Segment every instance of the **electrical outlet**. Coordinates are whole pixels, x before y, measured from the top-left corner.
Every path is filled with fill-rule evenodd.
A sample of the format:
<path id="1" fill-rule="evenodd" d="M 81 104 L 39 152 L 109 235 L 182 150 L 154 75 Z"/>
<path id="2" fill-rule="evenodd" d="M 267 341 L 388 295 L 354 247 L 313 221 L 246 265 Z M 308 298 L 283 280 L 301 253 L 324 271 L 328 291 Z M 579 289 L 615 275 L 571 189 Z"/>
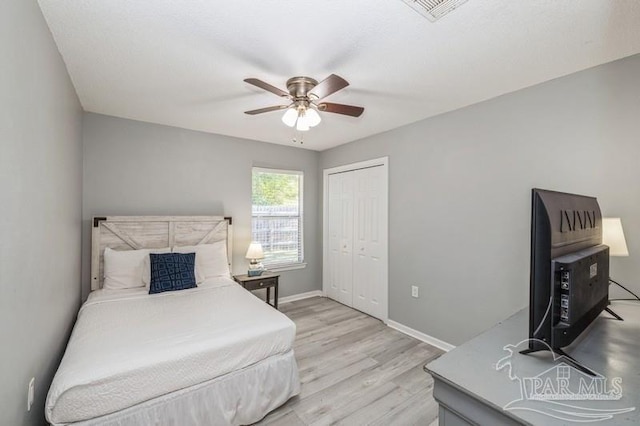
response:
<path id="1" fill-rule="evenodd" d="M 418 286 L 412 286 L 411 288 L 412 292 L 411 293 L 412 297 L 417 298 L 419 297 L 419 290 Z"/>
<path id="2" fill-rule="evenodd" d="M 30 411 L 34 401 L 35 393 L 35 379 L 36 378 L 32 377 L 29 382 L 28 386 L 27 405 L 27 411 Z"/>

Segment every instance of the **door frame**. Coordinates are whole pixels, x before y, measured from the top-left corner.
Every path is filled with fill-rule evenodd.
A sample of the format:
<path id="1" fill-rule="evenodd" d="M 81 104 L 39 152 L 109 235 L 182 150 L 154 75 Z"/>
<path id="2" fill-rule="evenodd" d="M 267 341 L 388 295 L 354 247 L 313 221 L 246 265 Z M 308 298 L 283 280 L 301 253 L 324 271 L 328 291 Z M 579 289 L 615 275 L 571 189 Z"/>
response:
<path id="1" fill-rule="evenodd" d="M 385 187 L 383 190 L 386 200 L 386 206 L 385 210 L 386 218 L 383 222 L 386 228 L 383 233 L 384 243 L 384 259 L 383 266 L 385 279 L 384 283 L 385 291 L 383 291 L 386 300 L 382 301 L 383 309 L 383 316 L 382 320 L 386 325 L 388 321 L 389 303 L 389 229 L 389 176 L 388 172 L 389 156 L 328 168 L 323 170 L 323 218 L 322 222 L 323 228 L 323 254 L 322 269 L 323 273 L 322 284 L 322 290 L 323 296 L 327 297 L 328 281 L 328 250 L 329 244 L 328 221 L 328 197 L 329 175 L 334 174 L 381 166 L 383 171 L 383 180 Z"/>

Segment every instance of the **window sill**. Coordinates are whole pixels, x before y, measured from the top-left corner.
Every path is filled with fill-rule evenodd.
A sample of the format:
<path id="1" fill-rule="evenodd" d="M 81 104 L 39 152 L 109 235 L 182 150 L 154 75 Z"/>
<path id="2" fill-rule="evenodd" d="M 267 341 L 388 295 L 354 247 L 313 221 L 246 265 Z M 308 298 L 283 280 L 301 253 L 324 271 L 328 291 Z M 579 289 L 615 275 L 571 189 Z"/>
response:
<path id="1" fill-rule="evenodd" d="M 302 263 L 298 263 L 282 265 L 274 266 L 272 267 L 266 266 L 265 269 L 270 272 L 280 272 L 293 270 L 297 270 L 306 268 L 307 264 L 307 263 L 303 262 Z"/>

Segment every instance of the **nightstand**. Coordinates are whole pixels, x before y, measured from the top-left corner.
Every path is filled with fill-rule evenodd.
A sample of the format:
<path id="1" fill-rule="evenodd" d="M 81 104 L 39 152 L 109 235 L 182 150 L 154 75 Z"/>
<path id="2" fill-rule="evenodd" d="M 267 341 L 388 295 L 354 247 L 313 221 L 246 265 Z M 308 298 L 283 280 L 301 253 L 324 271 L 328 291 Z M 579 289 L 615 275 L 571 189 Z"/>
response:
<path id="1" fill-rule="evenodd" d="M 261 289 L 266 289 L 266 302 L 270 304 L 270 291 L 273 286 L 274 290 L 274 302 L 272 305 L 276 310 L 278 307 L 278 292 L 279 274 L 264 272 L 263 275 L 250 277 L 246 274 L 233 276 L 234 280 L 240 284 L 249 291 Z"/>

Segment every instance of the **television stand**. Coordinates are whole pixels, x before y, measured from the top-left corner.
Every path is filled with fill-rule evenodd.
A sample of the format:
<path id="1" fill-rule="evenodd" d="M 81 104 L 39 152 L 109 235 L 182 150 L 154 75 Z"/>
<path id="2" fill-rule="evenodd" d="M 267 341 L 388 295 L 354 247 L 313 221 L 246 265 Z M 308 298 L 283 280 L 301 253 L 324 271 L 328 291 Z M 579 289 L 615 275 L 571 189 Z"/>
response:
<path id="1" fill-rule="evenodd" d="M 529 309 L 524 309 L 490 329 L 430 362 L 427 367 L 434 379 L 433 396 L 439 404 L 440 424 L 448 426 L 495 425 L 533 425 L 556 426 L 579 425 L 640 426 L 640 420 L 640 339 L 640 303 L 631 301 L 612 301 L 611 308 L 624 318 L 624 322 L 614 320 L 606 314 L 599 315 L 590 326 L 587 339 L 577 339 L 571 346 L 564 349 L 585 366 L 603 376 L 588 376 L 571 368 L 569 378 L 570 388 L 579 387 L 580 377 L 585 379 L 587 394 L 598 393 L 588 390 L 591 383 L 605 392 L 612 389 L 611 380 L 615 377 L 621 377 L 621 398 L 608 400 L 587 399 L 583 401 L 557 400 L 546 405 L 561 416 L 548 416 L 532 409 L 517 409 L 519 407 L 540 408 L 542 401 L 526 400 L 527 396 L 533 396 L 523 378 L 544 375 L 543 379 L 551 378 L 554 388 L 558 388 L 557 371 L 548 373 L 549 368 L 559 364 L 550 362 L 549 354 L 519 356 L 518 351 L 527 347 L 515 344 L 526 338 L 526 331 L 529 324 Z M 558 404 L 564 404 L 581 406 L 581 420 L 574 416 L 576 411 Z M 516 409 L 504 410 L 505 403 L 526 399 L 510 406 Z M 510 355 L 502 364 L 503 368 L 496 371 L 497 363 Z M 597 414 L 605 414 L 605 419 L 595 422 Z M 518 348 L 505 348 L 508 341 Z M 571 420 L 562 420 L 569 415 Z M 525 382 L 525 393 L 521 392 Z M 612 415 L 606 420 L 607 413 Z"/>
<path id="2" fill-rule="evenodd" d="M 614 317 L 615 318 L 620 321 L 624 321 L 624 319 L 608 307 L 607 306 L 604 310 Z"/>
<path id="3" fill-rule="evenodd" d="M 578 361 L 565 352 L 561 348 L 547 349 L 533 349 L 529 348 L 521 351 L 519 353 L 525 355 L 537 352 L 542 351 L 550 350 L 554 355 L 558 355 L 564 357 L 569 365 L 570 364 L 575 368 L 589 375 L 593 376 L 597 376 L 597 374 L 588 368 L 583 365 Z"/>
<path id="4" fill-rule="evenodd" d="M 597 374 L 581 364 L 581 363 L 569 355 L 560 348 L 551 349 L 547 346 L 543 348 L 530 348 L 520 351 L 520 355 L 521 354 L 525 355 L 541 351 L 545 351 L 548 350 L 555 354 L 565 357 L 567 362 L 579 370 L 583 372 L 592 376 L 596 376 Z M 623 318 L 608 307 L 606 307 L 603 309 L 615 318 L 615 319 L 620 321 L 624 321 Z"/>

